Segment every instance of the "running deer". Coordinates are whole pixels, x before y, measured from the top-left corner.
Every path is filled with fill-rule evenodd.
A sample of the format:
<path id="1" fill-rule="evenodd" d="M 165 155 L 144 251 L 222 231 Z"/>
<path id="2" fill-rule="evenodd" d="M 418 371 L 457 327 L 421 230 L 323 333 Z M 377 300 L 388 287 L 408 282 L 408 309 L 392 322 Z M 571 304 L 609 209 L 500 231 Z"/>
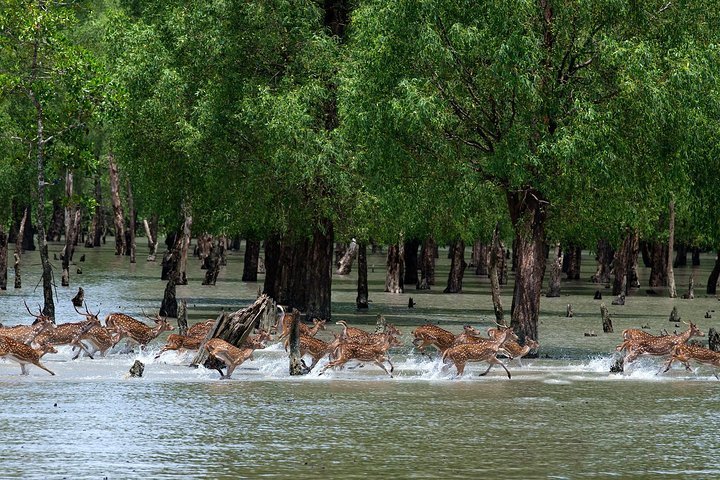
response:
<path id="1" fill-rule="evenodd" d="M 505 343 L 500 350 L 506 352 L 510 359 L 514 359 L 518 361 L 519 366 L 522 367 L 522 358 L 532 351 L 539 348 L 539 343 L 532 339 L 526 337 L 524 346 L 522 346 L 516 341 L 511 339 L 505 342 Z"/>
<path id="2" fill-rule="evenodd" d="M 101 326 L 98 316 L 99 312 L 95 314 L 89 311 L 87 305 L 85 305 L 85 313 L 81 312 L 74 307 L 77 313 L 87 318 L 83 321 L 79 322 L 68 322 L 63 324 L 57 325 L 55 329 L 43 332 L 35 338 L 34 343 L 39 345 L 49 343 L 56 346 L 72 344 L 76 338 L 81 335 L 83 331 L 87 331 L 91 325 Z"/>
<path id="3" fill-rule="evenodd" d="M 159 358 L 165 351 L 188 350 L 198 350 L 204 338 L 188 336 L 189 335 L 170 334 L 167 339 L 166 343 L 155 357 L 155 359 Z"/>
<path id="4" fill-rule="evenodd" d="M 674 361 L 679 361 L 685 365 L 686 370 L 691 370 L 689 362 L 694 359 L 698 363 L 710 365 L 720 369 L 720 353 L 698 345 L 680 344 L 674 346 L 670 358 L 662 372 L 663 373 L 668 371 Z M 719 379 L 717 371 L 713 371 L 714 376 Z"/>
<path id="5" fill-rule="evenodd" d="M 57 353 L 57 350 L 50 344 L 43 344 L 39 349 L 35 349 L 30 346 L 5 336 L 0 336 L 0 356 L 20 364 L 22 375 L 28 375 L 27 365 L 32 364 L 46 371 L 52 375 L 56 374 L 40 363 L 40 358 L 47 353 Z"/>
<path id="6" fill-rule="evenodd" d="M 328 355 L 332 355 L 341 343 L 341 336 L 334 333 L 334 340 L 330 342 L 326 342 L 317 338 L 308 336 L 301 335 L 299 345 L 300 353 L 301 357 L 305 355 L 310 355 L 312 358 L 312 362 L 309 367 L 301 360 L 306 371 L 309 372 L 315 367 L 319 360 Z"/>
<path id="7" fill-rule="evenodd" d="M 364 330 L 354 327 L 349 327 L 345 321 L 342 320 L 335 323 L 343 327 L 340 337 L 344 340 L 362 344 L 380 344 L 384 341 L 387 334 L 397 337 L 401 335 L 400 331 L 394 324 L 385 324 L 383 332 L 370 333 Z"/>
<path id="8" fill-rule="evenodd" d="M 644 330 L 640 329 L 626 329 L 622 331 L 623 342 L 615 348 L 617 349 L 615 350 L 620 351 L 624 350 L 629 343 L 627 342 L 633 342 L 649 340 L 656 337 L 656 336 Z"/>
<path id="9" fill-rule="evenodd" d="M 35 319 L 31 325 L 18 325 L 10 327 L 0 327 L 0 335 L 8 337 L 25 344 L 31 344 L 36 337 L 38 335 L 43 332 L 53 330 L 55 327 L 55 323 L 47 316 L 43 314 L 39 306 L 39 315 L 32 314 L 26 302 L 24 302 L 26 309 L 31 316 L 35 317 Z"/>
<path id="10" fill-rule="evenodd" d="M 704 336 L 705 334 L 692 322 L 688 323 L 682 322 L 688 324 L 688 329 L 680 335 L 669 335 L 657 337 L 654 336 L 646 339 L 634 340 L 627 340 L 621 344 L 622 349 L 626 349 L 628 352 L 623 361 L 624 365 L 632 362 L 642 355 L 662 356 L 671 354 L 675 346 L 685 344 L 692 336 Z"/>
<path id="11" fill-rule="evenodd" d="M 503 347 L 507 341 L 518 339 L 511 328 L 506 328 L 499 333 L 495 339 L 489 342 L 460 344 L 447 349 L 443 353 L 442 359 L 445 365 L 442 370 L 448 370 L 450 363 L 454 364 L 457 370 L 457 376 L 462 376 L 466 362 L 476 362 L 485 361 L 489 363 L 488 369 L 479 376 L 485 376 L 494 365 L 500 365 L 506 372 L 509 379 L 511 375 L 503 362 L 497 359 L 497 354 Z"/>
<path id="12" fill-rule="evenodd" d="M 210 319 L 203 322 L 199 322 L 188 328 L 186 336 L 204 339 L 208 334 L 214 325 L 215 324 L 215 320 Z"/>
<path id="13" fill-rule="evenodd" d="M 385 333 L 383 344 L 362 344 L 344 340 L 340 342 L 337 348 L 338 355 L 335 360 L 328 362 L 319 373 L 320 376 L 329 368 L 341 367 L 349 361 L 354 360 L 362 362 L 372 362 L 381 367 L 392 379 L 394 367 L 387 353 L 389 349 L 397 340 L 391 333 Z M 390 366 L 389 372 L 384 363 L 387 361 Z"/>
<path id="14" fill-rule="evenodd" d="M 301 322 L 299 325 L 299 332 L 301 336 L 315 337 L 320 330 L 326 330 L 326 319 L 321 320 L 316 318 L 313 321 L 313 327 L 309 327 Z M 289 335 L 292 324 L 291 322 L 287 324 L 283 324 L 283 333 L 278 337 L 282 339 L 283 335 L 285 339 L 283 343 L 285 349 L 287 352 L 289 345 Z"/>
<path id="15" fill-rule="evenodd" d="M 473 327 L 467 324 L 463 328 L 463 333 L 457 336 L 442 328 L 432 324 L 426 324 L 415 329 L 412 333 L 415 338 L 412 343 L 419 349 L 422 354 L 425 354 L 424 347 L 432 345 L 442 353 L 453 345 L 456 340 L 465 334 L 467 339 L 470 336 L 478 336 L 479 332 Z"/>
<path id="16" fill-rule="evenodd" d="M 71 342 L 73 349 L 77 348 L 78 352 L 73 358 L 73 360 L 77 359 L 84 350 L 91 360 L 96 353 L 100 353 L 101 357 L 105 356 L 108 350 L 112 348 L 114 344 L 112 336 L 108 329 L 98 324 L 91 323 L 87 325 L 79 332 L 75 336 Z M 89 351 L 86 346 L 86 342 L 93 350 Z"/>
<path id="17" fill-rule="evenodd" d="M 107 327 L 111 332 L 113 336 L 113 341 L 115 345 L 123 338 L 128 338 L 138 343 L 142 349 L 164 331 L 170 331 L 175 328 L 168 323 L 166 318 L 156 315 L 152 317 L 148 315 L 143 311 L 145 317 L 155 322 L 155 326 L 151 328 L 144 323 L 125 314 L 119 313 L 112 313 L 107 316 L 105 320 Z"/>
<path id="18" fill-rule="evenodd" d="M 212 338 L 206 342 L 205 347 L 209 355 L 223 362 L 227 366 L 227 370 L 224 375 L 220 367 L 216 368 L 220 374 L 222 379 L 230 379 L 234 370 L 245 361 L 252 358 L 254 350 L 266 347 L 263 341 L 269 337 L 269 333 L 262 331 L 258 336 L 251 337 L 244 342 L 240 348 L 239 348 L 220 338 Z"/>

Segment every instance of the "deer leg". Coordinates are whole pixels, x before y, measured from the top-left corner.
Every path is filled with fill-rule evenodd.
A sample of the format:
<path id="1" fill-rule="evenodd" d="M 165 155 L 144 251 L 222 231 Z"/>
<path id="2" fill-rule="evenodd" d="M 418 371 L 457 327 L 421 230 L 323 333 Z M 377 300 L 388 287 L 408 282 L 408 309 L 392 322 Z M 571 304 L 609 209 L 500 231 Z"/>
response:
<path id="1" fill-rule="evenodd" d="M 54 376 L 55 374 L 47 368 L 38 362 L 39 363 L 35 363 L 36 366 L 46 371 L 52 375 Z"/>
<path id="2" fill-rule="evenodd" d="M 487 375 L 491 368 L 492 368 L 493 364 L 494 363 L 490 363 L 488 367 L 483 373 L 479 374 L 479 376 L 483 376 Z M 509 372 L 508 373 L 509 375 Z"/>
<path id="3" fill-rule="evenodd" d="M 379 360 L 375 360 L 374 362 L 379 366 L 392 378 L 393 378 L 393 376 L 391 372 L 387 370 L 387 369 L 384 364 L 384 363 Z"/>
<path id="4" fill-rule="evenodd" d="M 511 379 L 511 375 L 509 371 L 503 362 L 498 359 L 494 357 L 490 360 L 491 362 L 491 367 L 493 363 L 494 364 L 499 364 L 506 372 L 509 379 Z"/>
<path id="5" fill-rule="evenodd" d="M 28 371 L 25 363 L 22 363 L 20 364 L 21 368 L 21 374 L 24 375 L 29 375 L 29 373 Z"/>

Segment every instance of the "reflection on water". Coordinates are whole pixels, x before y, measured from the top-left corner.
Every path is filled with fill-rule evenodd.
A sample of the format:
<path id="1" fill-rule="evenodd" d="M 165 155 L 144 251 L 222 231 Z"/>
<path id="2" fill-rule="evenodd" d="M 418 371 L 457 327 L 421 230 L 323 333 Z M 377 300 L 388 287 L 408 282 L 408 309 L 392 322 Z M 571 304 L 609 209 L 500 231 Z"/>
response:
<path id="1" fill-rule="evenodd" d="M 567 284 L 566 297 L 542 300 L 541 359 L 525 359 L 523 368 L 509 361 L 512 381 L 497 367 L 486 377 L 476 376 L 485 367 L 471 363 L 460 380 L 442 371 L 439 359 L 420 356 L 408 347 L 412 326 L 432 319 L 458 332 L 465 322 L 484 328 L 491 326 L 492 311 L 486 281 L 469 276 L 464 295 L 444 295 L 436 291 L 391 295 L 371 291 L 371 311 L 362 315 L 354 311 L 354 277 L 335 278 L 334 309 L 337 318 L 370 325 L 379 312 L 402 327 L 405 346 L 394 350 L 395 379 L 372 364 L 290 378 L 284 351 L 278 344 L 256 353 L 256 359 L 239 367 L 229 381 L 219 381 L 217 371 L 185 367 L 191 355 L 168 351 L 154 361 L 162 342 L 153 343 L 147 351 L 123 354 L 116 350 L 103 359 L 72 361 L 68 346 L 44 359 L 56 377 L 30 366 L 30 376 L 21 377 L 18 365 L 0 360 L 0 437 L 3 441 L 1 478 L 256 478 L 260 476 L 306 478 L 412 477 L 417 478 L 524 478 L 643 477 L 708 478 L 720 475 L 720 464 L 713 454 L 720 445 L 717 411 L 720 406 L 720 384 L 707 366 L 688 373 L 678 366 L 666 375 L 656 375 L 662 361 L 642 358 L 622 375 L 608 373 L 622 329 L 648 323 L 652 331 L 677 328 L 666 320 L 674 304 L 684 319 L 697 321 L 706 332 L 715 320 L 702 318 L 705 312 L 715 308 L 718 299 L 701 296 L 685 302 L 639 293 L 623 307 L 610 307 L 617 334 L 603 335 L 597 301 L 592 300 L 594 285 L 581 282 Z M 69 300 L 82 285 L 90 308 L 103 316 L 115 309 L 137 315 L 157 307 L 165 284 L 157 280 L 159 265 L 140 262 L 134 266 L 104 250 L 83 250 L 88 260 L 70 289 L 58 289 L 58 322 L 78 320 Z M 192 321 L 215 316 L 221 307 L 234 309 L 253 301 L 258 285 L 239 282 L 242 257 L 234 256 L 215 287 L 200 287 L 201 270 L 189 271 L 191 286 L 179 288 L 178 296 L 188 298 Z M 40 301 L 34 257 L 28 253 L 24 275 L 25 289 L 0 293 L 0 323 L 30 323 L 21 299 L 34 306 Z M 147 363 L 143 379 L 124 378 L 135 358 Z M 564 319 L 566 303 L 572 303 L 576 317 Z M 418 303 L 416 309 L 407 309 L 408 295 Z M 382 278 L 378 267 L 370 280 Z M 598 337 L 584 336 L 593 329 Z"/>

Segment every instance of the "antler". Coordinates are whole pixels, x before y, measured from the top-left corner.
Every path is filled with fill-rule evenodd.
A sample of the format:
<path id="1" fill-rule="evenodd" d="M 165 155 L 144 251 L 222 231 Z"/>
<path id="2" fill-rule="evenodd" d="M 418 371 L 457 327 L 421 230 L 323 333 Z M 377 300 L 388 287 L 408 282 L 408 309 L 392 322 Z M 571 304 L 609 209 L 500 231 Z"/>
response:
<path id="1" fill-rule="evenodd" d="M 36 315 L 30 311 L 30 310 L 25 300 L 23 300 L 25 307 L 29 314 L 37 319 L 43 317 L 42 310 L 42 308 L 39 308 L 40 315 Z"/>

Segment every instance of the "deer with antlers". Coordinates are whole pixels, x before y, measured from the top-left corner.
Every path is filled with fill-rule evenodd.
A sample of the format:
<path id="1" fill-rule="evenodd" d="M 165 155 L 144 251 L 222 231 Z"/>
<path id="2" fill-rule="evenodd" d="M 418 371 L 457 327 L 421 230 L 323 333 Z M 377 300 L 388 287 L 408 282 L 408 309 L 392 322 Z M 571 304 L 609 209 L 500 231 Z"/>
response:
<path id="1" fill-rule="evenodd" d="M 116 344 L 123 338 L 127 338 L 139 344 L 141 349 L 165 331 L 170 331 L 175 328 L 168 323 L 166 318 L 156 315 L 152 317 L 148 315 L 143 310 L 143 315 L 147 318 L 155 322 L 155 327 L 150 327 L 128 315 L 121 313 L 111 313 L 106 317 L 105 322 L 113 337 L 114 344 Z"/>
<path id="2" fill-rule="evenodd" d="M 362 344 L 380 344 L 385 341 L 385 337 L 388 333 L 397 339 L 401 334 L 400 330 L 393 324 L 384 324 L 384 331 L 380 332 L 370 333 L 364 330 L 354 327 L 348 326 L 346 321 L 342 320 L 335 323 L 343 327 L 340 337 L 344 340 Z"/>
<path id="3" fill-rule="evenodd" d="M 623 365 L 627 365 L 635 360 L 641 355 L 662 356 L 671 354 L 675 346 L 685 344 L 692 336 L 704 336 L 705 334 L 692 322 L 688 323 L 684 322 L 689 328 L 681 334 L 673 335 L 667 335 L 658 337 L 654 336 L 648 338 L 636 340 L 631 339 L 623 342 L 618 348 L 618 350 L 626 350 L 628 352 L 624 358 Z"/>
<path id="4" fill-rule="evenodd" d="M 220 367 L 216 367 L 221 376 L 220 379 L 230 379 L 234 370 L 245 361 L 253 357 L 254 350 L 258 349 L 265 348 L 264 341 L 270 338 L 270 333 L 261 330 L 258 335 L 247 338 L 239 348 L 222 339 L 218 338 L 212 338 L 206 342 L 205 348 L 210 356 L 223 362 L 228 369 L 224 375 Z"/>
<path id="5" fill-rule="evenodd" d="M 289 337 L 294 319 L 300 315 L 300 312 L 294 309 L 291 313 L 286 313 L 282 306 L 278 306 L 282 313 L 282 315 L 278 322 L 281 327 L 281 332 L 278 336 L 278 341 Z M 322 319 L 314 318 L 312 328 L 303 323 L 299 323 L 300 335 L 303 335 L 313 337 L 321 330 L 325 330 L 326 326 L 326 320 Z M 285 340 L 284 345 L 287 351 L 288 340 Z"/>
<path id="6" fill-rule="evenodd" d="M 680 344 L 674 346 L 671 353 L 671 357 L 662 371 L 662 373 L 667 372 L 671 367 L 673 362 L 678 361 L 685 365 L 686 370 L 691 370 L 689 361 L 693 360 L 699 363 L 709 365 L 720 369 L 720 352 L 709 349 L 698 345 Z M 719 379 L 717 371 L 713 371 L 714 376 Z"/>
<path id="7" fill-rule="evenodd" d="M 415 329 L 412 333 L 414 337 L 413 344 L 419 349 L 422 354 L 425 354 L 424 348 L 431 345 L 438 349 L 441 353 L 451 347 L 459 339 L 463 339 L 466 341 L 471 337 L 479 337 L 479 332 L 473 327 L 467 324 L 463 328 L 463 332 L 459 335 L 455 335 L 448 331 L 442 328 L 432 324 L 426 324 Z"/>
<path id="8" fill-rule="evenodd" d="M 306 372 L 310 372 L 322 358 L 329 355 L 333 355 L 335 351 L 339 346 L 342 340 L 341 336 L 333 333 L 334 337 L 334 340 L 330 342 L 326 342 L 317 338 L 308 336 L 301 335 L 299 341 L 300 356 L 309 355 L 312 357 L 312 361 L 309 367 L 305 364 L 304 360 L 301 360 Z"/>
<path id="9" fill-rule="evenodd" d="M 53 330 L 56 326 L 49 316 L 44 315 L 41 308 L 39 307 L 39 312 L 37 315 L 31 312 L 26 302 L 24 301 L 25 307 L 29 314 L 35 318 L 35 319 L 31 325 L 18 325 L 10 327 L 0 327 L 0 335 L 8 337 L 25 344 L 31 344 L 33 341 L 40 333 Z"/>
<path id="10" fill-rule="evenodd" d="M 85 321 L 77 322 L 68 322 L 63 324 L 57 325 L 55 329 L 41 333 L 35 339 L 35 343 L 40 344 L 49 343 L 55 346 L 73 344 L 76 338 L 86 331 L 92 326 L 102 326 L 98 317 L 99 313 L 92 313 L 85 304 L 85 313 L 81 312 L 74 307 L 78 314 L 86 317 Z"/>
<path id="11" fill-rule="evenodd" d="M 511 338 L 507 340 L 499 350 L 499 353 L 504 355 L 511 359 L 518 360 L 518 364 L 522 367 L 522 363 L 521 359 L 532 351 L 538 349 L 540 345 L 538 342 L 528 337 L 525 340 L 525 345 L 520 345 L 516 337 L 511 336 Z M 508 327 L 499 323 L 497 328 L 494 327 L 487 330 L 489 337 L 493 340 L 497 338 Z"/>
<path id="12" fill-rule="evenodd" d="M 506 372 L 509 379 L 511 375 L 504 363 L 497 358 L 497 354 L 504 346 L 507 341 L 512 340 L 517 341 L 517 337 L 514 333 L 512 328 L 506 328 L 499 332 L 492 341 L 479 343 L 467 343 L 454 346 L 445 350 L 442 357 L 443 363 L 447 364 L 442 369 L 446 371 L 450 364 L 454 364 L 457 370 L 457 376 L 462 376 L 466 362 L 477 362 L 484 361 L 489 363 L 488 369 L 479 376 L 485 376 L 494 365 L 500 365 Z"/>
<path id="13" fill-rule="evenodd" d="M 84 327 L 76 334 L 71 342 L 73 346 L 73 350 L 78 349 L 77 353 L 73 358 L 73 360 L 77 359 L 83 351 L 92 359 L 96 353 L 100 353 L 100 357 L 104 357 L 109 350 L 115 345 L 111 334 L 109 330 L 101 325 L 90 323 Z M 88 350 L 87 345 L 93 350 Z"/>
<path id="14" fill-rule="evenodd" d="M 46 371 L 52 375 L 56 375 L 40 362 L 40 358 L 47 353 L 57 353 L 57 350 L 50 344 L 44 343 L 38 350 L 30 346 L 5 336 L 0 336 L 0 356 L 18 363 L 21 367 L 22 375 L 28 375 L 27 365 L 32 364 Z"/>

